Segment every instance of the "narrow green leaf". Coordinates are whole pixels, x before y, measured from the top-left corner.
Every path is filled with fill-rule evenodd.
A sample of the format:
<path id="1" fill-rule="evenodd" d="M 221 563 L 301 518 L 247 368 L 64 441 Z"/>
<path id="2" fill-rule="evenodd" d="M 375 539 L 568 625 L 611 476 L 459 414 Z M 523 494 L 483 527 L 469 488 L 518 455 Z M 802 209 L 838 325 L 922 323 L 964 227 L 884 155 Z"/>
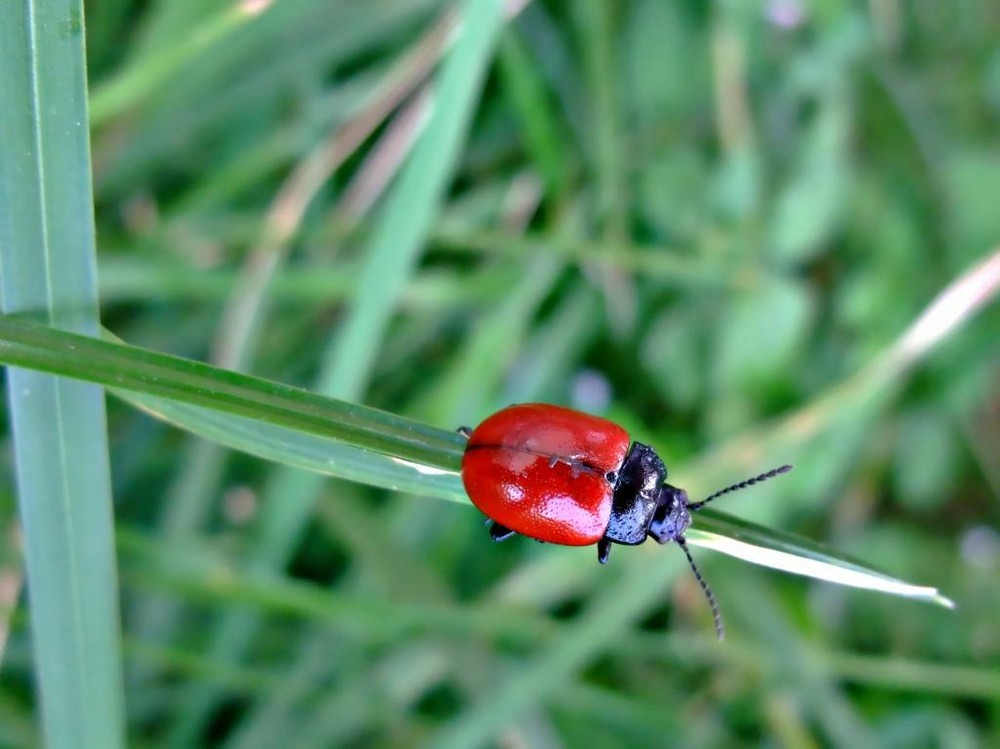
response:
<path id="1" fill-rule="evenodd" d="M 431 88 L 432 113 L 381 212 L 343 322 L 327 350 L 315 389 L 323 394 L 349 399 L 361 399 L 374 366 L 387 328 L 430 234 L 457 162 L 490 59 L 494 41 L 503 24 L 501 0 L 468 0 L 463 6 L 458 36 Z M 270 571 L 285 565 L 323 485 L 316 476 L 283 469 L 271 478 L 261 504 L 268 509 L 260 519 L 262 538 L 250 563 L 255 569 Z M 260 621 L 250 612 L 235 612 L 222 620 L 212 639 L 211 652 L 226 663 L 236 660 L 252 639 Z M 219 695 L 217 690 L 201 689 L 190 692 L 181 716 L 170 736 L 170 746 L 189 747 Z M 305 637 L 302 652 L 312 652 L 311 637 Z M 299 653 L 298 662 L 315 657 Z"/>
<path id="2" fill-rule="evenodd" d="M 431 115 L 426 128 L 399 177 L 399 181 L 378 221 L 365 264 L 358 276 L 348 314 L 330 352 L 330 362 L 322 391 L 345 398 L 357 398 L 363 390 L 375 361 L 377 346 L 395 309 L 395 303 L 402 291 L 431 232 L 456 163 L 481 89 L 495 39 L 502 27 L 502 2 L 498 0 L 468 0 L 463 7 L 460 35 L 434 83 Z"/>
<path id="3" fill-rule="evenodd" d="M 123 744 L 124 718 L 109 467 L 103 391 L 94 385 L 15 368 L 7 376 L 20 516 L 24 530 L 33 649 L 45 744 L 56 749 L 112 749 Z M 0 233 L 0 305 L 4 312 L 29 311 L 44 314 L 48 324 L 92 335 L 99 333 L 95 271 L 95 241 L 86 104 L 83 11 L 81 0 L 28 0 L 0 5 Z"/>
<path id="4" fill-rule="evenodd" d="M 519 121 L 526 148 L 530 151 L 545 184 L 547 197 L 556 201 L 567 195 L 571 158 L 567 152 L 567 143 L 555 125 L 558 119 L 538 67 L 531 58 L 529 50 L 520 37 L 512 33 L 504 36 L 499 57 L 501 82 L 506 89 L 513 110 Z"/>
<path id="5" fill-rule="evenodd" d="M 911 584 L 874 570 L 840 553 L 798 536 L 767 528 L 709 510 L 698 512 L 696 519 L 697 527 L 690 529 L 686 535 L 691 544 L 711 549 L 762 566 L 842 585 L 867 589 L 936 604 L 954 609 L 954 602 L 939 593 L 936 588 Z"/>
<path id="6" fill-rule="evenodd" d="M 388 488 L 460 501 L 465 497 L 458 476 L 463 439 L 455 433 L 381 411 L 320 396 L 288 386 L 135 347 L 106 342 L 48 328 L 22 320 L 0 317 L 0 363 L 30 366 L 130 391 L 125 397 L 155 415 L 209 439 L 257 455 L 317 472 Z M 875 590 L 950 606 L 951 602 L 932 588 L 907 584 L 799 537 L 706 510 L 699 513 L 690 541 L 758 564 L 837 583 Z"/>
<path id="7" fill-rule="evenodd" d="M 183 43 L 163 49 L 124 69 L 123 73 L 95 89 L 91 103 L 91 122 L 97 126 L 116 116 L 148 95 L 185 64 L 270 5 L 270 0 L 255 3 L 232 3 L 201 24 L 193 33 L 183 38 Z"/>
<path id="8" fill-rule="evenodd" d="M 627 235 L 626 202 L 628 192 L 621 126 L 619 122 L 619 91 L 615 81 L 617 49 L 613 7 L 602 0 L 583 0 L 573 5 L 586 81 L 593 99 L 592 108 L 587 119 L 590 126 L 588 145 L 594 161 L 591 165 L 597 185 L 597 218 L 605 239 L 616 241 Z"/>
<path id="9" fill-rule="evenodd" d="M 455 41 L 431 87 L 432 113 L 382 210 L 343 322 L 327 351 L 325 365 L 315 386 L 323 394 L 350 399 L 363 398 L 390 321 L 426 244 L 457 165 L 490 62 L 494 43 L 503 25 L 501 0 L 468 0 L 461 5 L 461 19 Z M 262 543 L 255 562 L 271 567 L 284 564 L 323 486 L 311 476 L 282 470 L 271 484 L 264 500 L 282 514 L 261 519 L 270 525 L 286 529 L 284 535 L 270 534 L 271 541 Z M 257 716 L 275 709 L 281 714 L 280 695 L 276 695 L 250 712 L 237 733 L 236 747 L 266 745 L 278 739 L 259 730 L 247 731 L 248 726 L 259 727 Z M 325 649 L 326 633 L 314 631 L 304 636 L 290 673 L 313 673 L 316 651 Z M 243 627 L 224 628 L 236 620 L 230 616 L 215 643 L 231 653 L 238 636 L 248 643 L 257 626 L 256 620 Z M 208 698 L 193 694 L 191 712 L 200 711 Z M 174 746 L 184 746 L 191 733 L 173 733 Z M 281 502 L 279 498 L 291 492 L 298 498 L 295 503 Z"/>
<path id="10" fill-rule="evenodd" d="M 0 362 L 61 374 L 106 386 L 207 407 L 233 415 L 250 417 L 270 424 L 335 439 L 358 448 L 372 450 L 444 470 L 455 470 L 461 455 L 461 438 L 455 434 L 374 409 L 325 398 L 304 390 L 127 345 L 98 340 L 50 328 L 22 319 L 2 317 L 0 321 Z"/>
<path id="11" fill-rule="evenodd" d="M 288 466 L 386 489 L 456 501 L 467 501 L 458 477 L 458 466 L 446 469 L 376 451 L 360 448 L 329 436 L 310 433 L 165 399 L 116 391 L 119 396 L 163 420 L 213 442 Z M 442 438 L 453 439 L 460 450 L 461 438 L 455 433 L 442 430 Z"/>

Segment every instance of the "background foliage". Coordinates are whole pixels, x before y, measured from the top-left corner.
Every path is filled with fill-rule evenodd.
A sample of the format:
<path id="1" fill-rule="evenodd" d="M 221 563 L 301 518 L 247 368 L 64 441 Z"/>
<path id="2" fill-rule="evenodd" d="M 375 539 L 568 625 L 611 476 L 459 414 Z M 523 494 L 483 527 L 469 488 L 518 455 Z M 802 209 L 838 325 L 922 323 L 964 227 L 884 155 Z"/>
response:
<path id="1" fill-rule="evenodd" d="M 994 248 L 1000 237 L 1000 16 L 991 2 L 664 2 L 656 0 L 506 3 L 510 22 L 497 41 L 480 97 L 460 65 L 436 66 L 452 17 L 433 0 L 244 3 L 115 1 L 86 6 L 102 322 L 126 341 L 293 383 L 447 427 L 474 423 L 508 402 L 543 399 L 606 414 L 660 449 L 677 480 L 695 495 L 786 461 L 798 467 L 788 478 L 728 501 L 725 510 L 826 541 L 903 578 L 938 586 L 959 604 L 956 613 L 784 576 L 704 552 L 697 555 L 726 613 L 730 639 L 715 645 L 708 611 L 679 554 L 656 548 L 616 549 L 607 568 L 597 568 L 593 553 L 515 541 L 493 547 L 469 507 L 333 481 L 235 454 L 172 429 L 112 398 L 108 407 L 121 580 L 128 736 L 135 746 L 643 746 L 1000 746 L 997 501 L 1000 496 L 999 310 L 994 307 L 952 334 L 911 372 L 872 369 L 938 291 Z M 0 746 L 36 746 L 39 738 L 11 481 L 3 482 L 0 509 L 5 536 L 1 594 L 22 602 L 4 610 L 6 641 L 0 673 Z M 457 111 L 474 105 L 468 136 L 427 126 L 430 111 Z M 431 187 L 448 187 L 438 212 Z"/>

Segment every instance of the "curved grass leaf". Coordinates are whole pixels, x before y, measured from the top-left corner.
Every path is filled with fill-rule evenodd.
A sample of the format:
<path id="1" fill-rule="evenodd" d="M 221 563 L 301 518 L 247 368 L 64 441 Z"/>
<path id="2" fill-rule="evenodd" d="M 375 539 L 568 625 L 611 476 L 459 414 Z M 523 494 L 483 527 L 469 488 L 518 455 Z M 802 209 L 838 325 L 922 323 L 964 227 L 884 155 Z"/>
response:
<path id="1" fill-rule="evenodd" d="M 840 553 L 798 536 L 762 526 L 709 510 L 698 512 L 695 522 L 697 526 L 685 533 L 690 544 L 708 548 L 762 566 L 843 585 L 883 592 L 952 608 L 955 604 L 932 587 L 913 585 L 879 572 Z"/>
<path id="2" fill-rule="evenodd" d="M 250 454 L 297 468 L 390 490 L 407 492 L 456 501 L 465 501 L 465 495 L 458 478 L 457 468 L 450 470 L 375 451 L 363 449 L 328 436 L 299 431 L 291 428 L 164 399 L 115 390 L 117 395 L 160 419 L 219 444 Z"/>
<path id="3" fill-rule="evenodd" d="M 385 412 L 320 396 L 305 390 L 128 345 L 118 344 L 56 330 L 27 320 L 7 317 L 0 318 L 0 362 L 72 377 L 114 388 L 206 407 L 232 415 L 250 417 L 265 423 L 331 438 L 360 449 L 376 451 L 441 470 L 457 470 L 462 452 L 461 436 Z"/>
<path id="4" fill-rule="evenodd" d="M 150 413 L 206 438 L 249 453 L 305 469 L 376 486 L 459 501 L 466 499 L 458 475 L 463 439 L 455 433 L 367 407 L 326 398 L 299 389 L 140 348 L 87 338 L 18 319 L 0 317 L 0 362 L 31 367 L 107 385 Z M 951 602 L 932 588 L 907 584 L 805 539 L 708 510 L 700 512 L 690 533 L 690 542 L 758 564 L 827 581 L 874 590 L 950 606 Z"/>

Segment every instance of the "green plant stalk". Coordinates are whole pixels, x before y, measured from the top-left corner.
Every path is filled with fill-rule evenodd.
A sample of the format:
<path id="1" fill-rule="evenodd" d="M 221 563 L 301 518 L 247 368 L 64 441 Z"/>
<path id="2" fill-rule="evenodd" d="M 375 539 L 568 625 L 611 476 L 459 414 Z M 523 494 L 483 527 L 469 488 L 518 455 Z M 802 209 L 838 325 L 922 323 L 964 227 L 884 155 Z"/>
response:
<path id="1" fill-rule="evenodd" d="M 114 749 L 124 744 L 124 713 L 110 478 L 103 390 L 91 384 L 12 367 L 7 377 L 20 517 L 23 525 L 36 681 L 40 696 L 42 731 L 46 746 L 56 749 Z M 49 325 L 89 335 L 99 335 L 95 240 L 86 95 L 83 11 L 81 0 L 29 0 L 4 4 L 0 10 L 0 244 L 0 306 L 5 313 L 29 310 L 42 312 Z"/>
<path id="2" fill-rule="evenodd" d="M 53 329 L 15 318 L 0 317 L 0 363 L 34 367 L 140 393 L 129 397 L 146 410 L 224 444 L 311 470 L 393 489 L 403 489 L 453 500 L 465 498 L 458 477 L 464 439 L 455 433 L 370 408 L 326 398 L 288 386 L 135 347 L 111 343 Z M 906 584 L 806 540 L 707 510 L 699 512 L 688 538 L 693 545 L 705 546 L 762 565 L 849 585 L 873 589 L 948 606 L 950 602 L 931 588 Z M 253 566 L 264 572 L 286 546 L 294 522 L 280 517 L 263 525 L 266 534 L 275 534 L 274 549 Z M 266 504 L 271 507 L 300 500 L 299 494 L 287 493 Z M 264 423 L 254 430 L 252 418 Z"/>
<path id="3" fill-rule="evenodd" d="M 253 418 L 272 425 L 286 427 L 336 439 L 359 448 L 376 451 L 452 472 L 460 463 L 462 439 L 457 435 L 378 410 L 323 397 L 300 389 L 123 344 L 117 344 L 57 330 L 23 319 L 4 317 L 0 319 L 0 359 L 5 363 L 69 376 L 113 388 L 129 390 Z"/>
<path id="4" fill-rule="evenodd" d="M 272 3 L 263 1 L 256 5 L 234 2 L 203 23 L 191 34 L 183 38 L 180 44 L 147 56 L 111 80 L 102 83 L 94 90 L 90 105 L 92 126 L 99 126 L 141 102 L 187 63 L 253 18 Z"/>
<path id="5" fill-rule="evenodd" d="M 359 400 L 367 386 L 388 325 L 431 232 L 460 152 L 492 53 L 493 43 L 503 23 L 501 0 L 469 0 L 463 5 L 461 29 L 433 84 L 433 111 L 380 214 L 343 322 L 326 351 L 316 390 L 326 395 Z M 270 510 L 261 517 L 262 539 L 250 564 L 261 575 L 285 565 L 323 485 L 318 476 L 285 470 L 278 471 L 267 484 L 262 505 Z M 239 612 L 222 620 L 212 639 L 212 651 L 227 661 L 235 660 L 251 641 L 259 623 L 253 612 Z M 217 695 L 205 690 L 193 691 L 170 735 L 170 746 L 187 747 L 198 732 Z"/>

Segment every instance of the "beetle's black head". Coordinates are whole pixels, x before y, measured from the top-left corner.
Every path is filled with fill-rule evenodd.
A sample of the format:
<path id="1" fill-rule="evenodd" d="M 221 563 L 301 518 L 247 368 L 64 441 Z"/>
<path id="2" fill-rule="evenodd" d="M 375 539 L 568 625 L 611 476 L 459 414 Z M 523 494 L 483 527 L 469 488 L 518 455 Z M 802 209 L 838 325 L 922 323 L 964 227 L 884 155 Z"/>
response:
<path id="1" fill-rule="evenodd" d="M 691 522 L 691 518 L 686 491 L 665 483 L 660 490 L 655 511 L 648 527 L 648 535 L 662 545 L 674 541 L 683 536 Z"/>
<path id="2" fill-rule="evenodd" d="M 689 502 L 686 491 L 669 484 L 663 484 L 657 497 L 656 506 L 648 526 L 647 534 L 658 542 L 664 544 L 680 539 L 691 523 L 691 512 L 697 511 L 710 502 L 726 494 L 743 489 L 791 470 L 791 465 L 785 465 L 748 479 L 715 492 L 703 500 L 693 503 Z"/>
<path id="3" fill-rule="evenodd" d="M 691 523 L 691 513 L 700 509 L 706 504 L 721 496 L 753 485 L 791 470 L 791 466 L 785 465 L 715 492 L 705 499 L 695 503 L 689 502 L 685 490 L 664 483 L 657 497 L 657 503 L 647 530 L 648 536 L 654 538 L 660 545 L 674 541 L 681 547 L 693 572 L 709 603 L 713 616 L 717 638 L 721 641 L 724 631 L 721 613 L 709 586 L 702 576 L 688 548 L 684 535 Z"/>

